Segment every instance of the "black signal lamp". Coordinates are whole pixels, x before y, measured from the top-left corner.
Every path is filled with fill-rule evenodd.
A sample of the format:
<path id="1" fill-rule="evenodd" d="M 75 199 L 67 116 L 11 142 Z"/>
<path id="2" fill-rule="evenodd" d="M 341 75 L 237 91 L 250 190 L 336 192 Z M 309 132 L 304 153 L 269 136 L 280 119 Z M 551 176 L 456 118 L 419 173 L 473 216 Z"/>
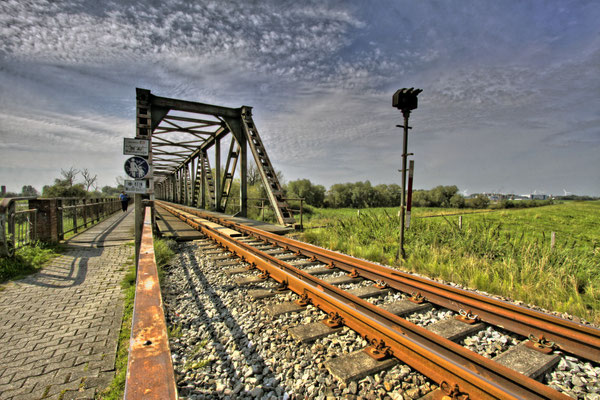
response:
<path id="1" fill-rule="evenodd" d="M 422 92 L 422 89 L 407 88 L 403 88 L 396 91 L 393 96 L 393 107 L 397 108 L 403 111 L 408 111 L 416 109 L 418 106 L 418 100 L 417 98 L 418 94 Z"/>

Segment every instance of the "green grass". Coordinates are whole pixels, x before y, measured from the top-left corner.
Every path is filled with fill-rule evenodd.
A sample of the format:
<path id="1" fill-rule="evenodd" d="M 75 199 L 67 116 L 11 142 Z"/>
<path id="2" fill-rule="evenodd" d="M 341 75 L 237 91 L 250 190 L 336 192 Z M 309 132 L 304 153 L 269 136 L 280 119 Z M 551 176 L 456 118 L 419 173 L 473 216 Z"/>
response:
<path id="1" fill-rule="evenodd" d="M 38 271 L 43 267 L 45 263 L 60 255 L 61 250 L 60 246 L 45 244 L 38 242 L 21 248 L 15 251 L 15 256 L 11 258 L 0 257 L 0 284 L 9 280 L 18 279 Z"/>
<path id="2" fill-rule="evenodd" d="M 118 400 L 123 398 L 126 380 L 129 347 L 133 310 L 135 295 L 136 269 L 133 260 L 135 256 L 131 256 L 129 263 L 124 266 L 128 271 L 121 283 L 125 295 L 123 316 L 119 338 L 117 354 L 115 366 L 116 370 L 115 377 L 108 388 L 99 395 L 99 398 L 105 400 Z M 159 279 L 162 275 L 161 267 L 167 264 L 175 254 L 174 251 L 175 242 L 166 240 L 155 239 L 154 244 L 155 256 L 157 264 Z"/>
<path id="3" fill-rule="evenodd" d="M 516 209 L 465 215 L 462 229 L 458 229 L 458 217 L 414 218 L 406 235 L 406 260 L 396 261 L 400 223 L 396 209 L 379 209 L 361 210 L 360 217 L 355 210 L 313 210 L 303 237 L 308 242 L 370 260 L 454 282 L 492 293 L 509 297 L 546 308 L 569 313 L 594 322 L 600 323 L 600 278 L 596 270 L 600 262 L 600 201 L 588 202 L 569 202 L 530 209 Z M 414 209 L 413 217 L 443 213 L 452 214 L 458 211 L 449 209 Z M 556 245 L 552 249 L 550 245 L 551 232 L 556 232 Z"/>

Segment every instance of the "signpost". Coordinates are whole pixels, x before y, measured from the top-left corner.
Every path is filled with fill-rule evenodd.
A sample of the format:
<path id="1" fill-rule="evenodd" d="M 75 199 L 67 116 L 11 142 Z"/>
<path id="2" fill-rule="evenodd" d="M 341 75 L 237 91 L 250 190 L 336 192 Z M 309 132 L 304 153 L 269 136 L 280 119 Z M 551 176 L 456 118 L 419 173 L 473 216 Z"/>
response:
<path id="1" fill-rule="evenodd" d="M 142 139 L 124 138 L 123 153 L 125 155 L 134 155 L 139 156 L 148 157 L 149 153 L 150 141 L 146 139 Z"/>
<path id="2" fill-rule="evenodd" d="M 146 194 L 148 193 L 147 187 L 146 180 L 125 180 L 124 183 L 125 192 L 129 193 Z"/>
<path id="3" fill-rule="evenodd" d="M 135 156 L 126 160 L 124 167 L 126 174 L 130 177 L 136 179 L 144 179 L 150 170 L 150 168 L 147 160 L 141 157 Z"/>

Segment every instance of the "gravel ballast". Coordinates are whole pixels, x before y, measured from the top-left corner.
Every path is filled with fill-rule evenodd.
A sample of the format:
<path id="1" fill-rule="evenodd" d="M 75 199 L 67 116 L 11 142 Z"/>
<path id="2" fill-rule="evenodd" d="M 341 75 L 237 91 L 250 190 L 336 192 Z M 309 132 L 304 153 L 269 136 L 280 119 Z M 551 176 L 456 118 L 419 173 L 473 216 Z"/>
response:
<path id="1" fill-rule="evenodd" d="M 273 289 L 278 283 L 270 280 L 240 287 L 235 284 L 235 279 L 244 276 L 259 276 L 256 270 L 229 276 L 224 271 L 240 266 L 218 267 L 194 242 L 181 244 L 171 265 L 165 267 L 162 285 L 164 305 L 170 333 L 170 344 L 179 392 L 182 399 L 328 399 L 344 398 L 355 399 L 406 399 L 419 398 L 436 388 L 435 384 L 409 367 L 401 363 L 390 369 L 347 384 L 339 382 L 325 369 L 325 361 L 361 349 L 368 344 L 356 333 L 345 327 L 337 333 L 320 339 L 310 344 L 299 344 L 286 332 L 289 328 L 322 320 L 327 315 L 310 305 L 300 312 L 270 317 L 264 308 L 268 305 L 295 300 L 299 297 L 289 291 L 256 301 L 252 301 L 247 291 L 255 289 Z M 555 369 L 545 374 L 542 382 L 574 398 L 600 400 L 600 367 L 568 356 L 563 356 Z M 493 357 L 518 343 L 519 336 L 488 327 L 482 331 L 463 340 L 462 345 L 487 357 Z M 419 313 L 410 314 L 406 319 L 421 326 L 426 326 L 455 315 L 452 311 L 435 308 Z M 387 295 L 365 299 L 379 306 L 406 298 L 405 294 L 393 291 Z M 344 285 L 353 288 L 373 283 L 363 282 Z"/>

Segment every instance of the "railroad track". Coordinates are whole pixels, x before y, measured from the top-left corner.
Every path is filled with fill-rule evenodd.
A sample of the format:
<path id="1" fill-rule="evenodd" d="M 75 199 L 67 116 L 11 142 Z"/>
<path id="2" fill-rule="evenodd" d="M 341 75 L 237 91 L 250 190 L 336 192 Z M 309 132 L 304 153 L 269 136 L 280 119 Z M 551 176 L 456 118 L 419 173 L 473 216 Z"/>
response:
<path id="1" fill-rule="evenodd" d="M 281 290 L 290 290 L 301 296 L 296 303 L 281 303 L 279 310 L 295 310 L 311 304 L 326 313 L 325 324 L 314 324 L 297 330 L 300 339 L 307 340 L 334 333 L 342 326 L 347 326 L 359 334 L 369 344 L 361 354 L 377 363 L 396 358 L 428 377 L 440 387 L 431 396 L 435 398 L 504 398 L 557 399 L 569 397 L 535 379 L 559 363 L 563 352 L 596 363 L 600 358 L 600 332 L 596 329 L 508 303 L 415 276 L 229 221 L 220 220 L 189 207 L 158 201 L 158 205 L 205 234 L 221 247 L 213 250 L 214 258 L 226 260 L 234 256 L 241 258 L 250 269 L 256 269 L 260 275 L 238 281 L 239 285 L 273 278 Z M 485 328 L 490 324 L 529 339 L 500 354 L 492 360 L 474 352 L 456 342 Z M 424 328 L 412 322 L 406 316 L 416 311 L 422 311 L 433 306 L 455 313 L 455 318 L 445 318 Z M 273 294 L 263 290 L 252 294 L 257 298 Z M 382 303 L 373 299 L 392 298 L 394 302 Z M 247 270 L 238 268 L 239 273 Z"/>

